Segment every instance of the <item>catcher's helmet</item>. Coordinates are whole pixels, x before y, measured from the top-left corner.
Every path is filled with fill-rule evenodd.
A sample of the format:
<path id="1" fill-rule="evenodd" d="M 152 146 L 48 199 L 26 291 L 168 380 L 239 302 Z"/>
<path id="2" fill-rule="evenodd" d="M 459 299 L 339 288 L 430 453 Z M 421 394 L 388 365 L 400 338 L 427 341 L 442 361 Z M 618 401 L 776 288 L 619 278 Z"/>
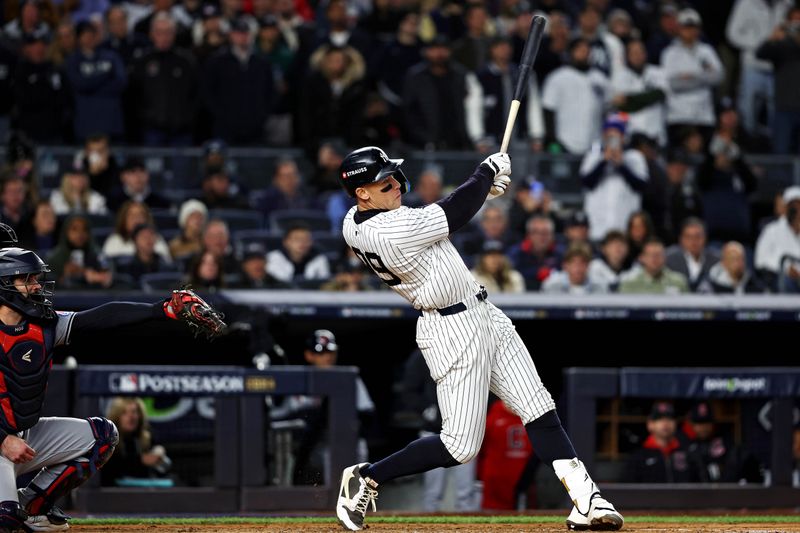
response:
<path id="1" fill-rule="evenodd" d="M 355 197 L 355 190 L 359 187 L 380 181 L 393 175 L 400 185 L 401 194 L 409 191 L 409 182 L 400 167 L 404 159 L 390 159 L 382 149 L 372 146 L 367 146 L 352 152 L 345 157 L 340 167 L 339 182 L 351 197 Z"/>
<path id="2" fill-rule="evenodd" d="M 41 277 L 38 281 L 41 286 L 40 291 L 26 295 L 19 291 L 14 284 L 14 279 L 21 276 L 44 274 L 51 272 L 49 267 L 35 252 L 18 247 L 0 248 L 0 304 L 7 305 L 28 318 L 39 318 L 50 319 L 55 317 L 52 300 L 54 285 L 54 281 L 47 281 Z"/>

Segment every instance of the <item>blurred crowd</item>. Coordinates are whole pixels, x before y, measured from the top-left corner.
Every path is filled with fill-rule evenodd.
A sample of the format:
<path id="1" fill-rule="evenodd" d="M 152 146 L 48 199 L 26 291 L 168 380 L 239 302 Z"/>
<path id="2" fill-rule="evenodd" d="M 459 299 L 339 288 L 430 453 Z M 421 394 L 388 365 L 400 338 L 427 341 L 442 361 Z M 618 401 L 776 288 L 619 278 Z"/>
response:
<path id="1" fill-rule="evenodd" d="M 353 202 L 337 188 L 338 164 L 349 148 L 372 143 L 401 153 L 406 149 L 494 151 L 502 135 L 532 12 L 546 14 L 549 23 L 516 127 L 515 150 L 582 157 L 576 180 L 583 188 L 583 206 L 567 210 L 536 177 L 515 176 L 513 193 L 486 206 L 470 229 L 453 237 L 478 280 L 494 292 L 536 291 L 581 294 L 602 292 L 701 293 L 798 292 L 800 285 L 800 188 L 790 187 L 775 196 L 774 213 L 756 211 L 751 202 L 765 171 L 747 160 L 750 153 L 797 154 L 800 119 L 800 9 L 792 1 L 734 0 L 718 2 L 603 0 L 323 0 L 134 0 L 24 0 L 3 3 L 5 20 L 0 35 L 0 134 L 9 138 L 0 191 L 0 219 L 16 228 L 22 243 L 47 256 L 63 288 L 157 288 L 182 280 L 202 288 L 240 287 L 369 290 L 381 288 L 337 236 L 342 218 Z M 199 168 L 189 170 L 192 193 L 179 198 L 152 186 L 146 160 L 115 155 L 116 146 L 185 147 L 203 144 L 205 153 Z M 226 146 L 303 147 L 312 170 L 287 158 L 264 170 L 263 186 L 245 188 L 226 159 Z M 63 143 L 78 145 L 73 162 L 52 191 L 41 186 L 35 154 L 37 146 Z M 441 169 L 429 168 L 412 178 L 411 206 L 434 202 L 447 193 Z"/>

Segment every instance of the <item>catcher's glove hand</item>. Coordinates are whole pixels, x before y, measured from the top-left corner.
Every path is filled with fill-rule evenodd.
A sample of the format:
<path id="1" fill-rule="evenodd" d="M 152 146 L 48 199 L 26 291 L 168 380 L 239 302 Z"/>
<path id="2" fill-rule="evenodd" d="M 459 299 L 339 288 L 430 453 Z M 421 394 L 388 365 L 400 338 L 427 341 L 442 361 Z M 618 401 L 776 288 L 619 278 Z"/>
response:
<path id="1" fill-rule="evenodd" d="M 188 287 L 173 290 L 171 298 L 165 301 L 163 305 L 164 313 L 171 319 L 183 321 L 192 328 L 196 336 L 204 333 L 210 340 L 226 332 L 227 326 L 223 320 L 224 316 L 221 312 L 212 307 Z"/>

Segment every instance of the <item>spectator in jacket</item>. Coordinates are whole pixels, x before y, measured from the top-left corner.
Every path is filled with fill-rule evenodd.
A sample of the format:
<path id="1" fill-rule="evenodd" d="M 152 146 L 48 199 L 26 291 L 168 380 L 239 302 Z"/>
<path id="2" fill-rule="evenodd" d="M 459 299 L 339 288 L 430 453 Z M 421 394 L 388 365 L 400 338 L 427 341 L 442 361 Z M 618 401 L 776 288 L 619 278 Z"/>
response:
<path id="1" fill-rule="evenodd" d="M 677 20 L 678 10 L 675 4 L 664 2 L 657 9 L 658 20 L 657 26 L 647 40 L 647 48 L 648 56 L 654 64 L 660 64 L 663 51 L 671 44 L 678 35 L 680 27 Z"/>
<path id="2" fill-rule="evenodd" d="M 641 208 L 641 195 L 648 181 L 647 163 L 642 153 L 637 150 L 624 150 L 625 119 L 619 115 L 612 115 L 604 124 L 602 141 L 593 145 L 592 149 L 586 154 L 581 164 L 581 180 L 585 190 L 584 210 L 589 217 L 590 225 L 590 238 L 594 241 L 599 241 L 611 230 L 622 230 L 630 215 Z"/>
<path id="3" fill-rule="evenodd" d="M 478 283 L 486 287 L 487 291 L 495 293 L 521 293 L 525 291 L 525 281 L 521 273 L 514 269 L 509 258 L 505 255 L 503 243 L 499 241 L 489 240 L 484 243 L 482 252 L 472 273 Z"/>
<path id="4" fill-rule="evenodd" d="M 514 246 L 508 253 L 514 267 L 524 276 L 527 290 L 536 291 L 540 289 L 541 285 L 552 272 L 560 268 L 561 264 L 561 254 L 558 250 L 554 236 L 554 223 L 550 218 L 540 215 L 535 215 L 527 222 L 527 233 L 522 242 Z"/>
<path id="5" fill-rule="evenodd" d="M 30 209 L 26 201 L 27 185 L 23 178 L 13 173 L 6 172 L 0 181 L 0 221 L 11 226 L 16 232 L 21 233 L 31 230 Z"/>
<path id="6" fill-rule="evenodd" d="M 518 73 L 518 65 L 511 62 L 513 51 L 510 40 L 503 38 L 494 38 L 489 49 L 489 62 L 476 73 L 482 87 L 483 99 L 481 115 L 487 143 L 489 141 L 495 146 L 500 146 L 504 133 L 507 115 L 512 99 Z M 530 140 L 532 148 L 536 151 L 542 150 L 544 137 L 544 125 L 537 81 L 535 75 L 530 75 L 529 86 L 520 105 L 522 111 L 519 115 L 515 126 L 518 138 Z"/>
<path id="7" fill-rule="evenodd" d="M 438 201 L 443 197 L 443 178 L 439 169 L 435 167 L 431 167 L 422 171 L 415 182 L 413 190 L 410 193 L 408 199 L 404 204 L 410 207 L 421 207 L 429 205 Z"/>
<path id="8" fill-rule="evenodd" d="M 759 47 L 756 52 L 757 58 L 768 61 L 774 66 L 775 112 L 773 138 L 773 148 L 776 153 L 797 153 L 800 142 L 800 96 L 795 89 L 800 81 L 800 7 L 794 7 L 788 11 L 785 24 L 775 27 L 768 40 Z"/>
<path id="9" fill-rule="evenodd" d="M 328 259 L 325 255 L 318 252 L 313 246 L 313 238 L 310 230 L 307 226 L 298 224 L 287 228 L 282 241 L 282 247 L 267 254 L 267 272 L 275 278 L 286 283 L 313 282 L 321 282 L 329 278 L 331 273 Z"/>
<path id="10" fill-rule="evenodd" d="M 137 116 L 143 131 L 143 143 L 148 146 L 189 146 L 192 141 L 192 128 L 196 110 L 197 94 L 197 74 L 194 59 L 188 54 L 175 48 L 176 23 L 170 15 L 165 12 L 160 12 L 154 16 L 151 23 L 150 36 L 153 49 L 137 60 L 132 69 L 130 82 L 132 93 L 137 97 Z"/>
<path id="11" fill-rule="evenodd" d="M 541 215 L 551 219 L 558 230 L 559 219 L 556 214 L 556 206 L 551 193 L 545 188 L 544 184 L 531 175 L 512 186 L 514 197 L 508 210 L 509 230 L 512 238 L 517 239 L 524 237 L 527 223 L 532 216 Z"/>
<path id="12" fill-rule="evenodd" d="M 466 4 L 463 15 L 465 34 L 452 44 L 452 58 L 470 72 L 480 71 L 489 61 L 490 38 L 487 29 L 489 18 L 486 6 L 480 3 Z"/>
<path id="13" fill-rule="evenodd" d="M 35 251 L 40 257 L 47 257 L 58 242 L 60 233 L 58 221 L 56 214 L 48 200 L 40 200 L 35 206 L 31 220 L 31 224 L 27 232 L 18 233 L 20 247 Z"/>
<path id="14" fill-rule="evenodd" d="M 48 58 L 58 67 L 62 69 L 67 59 L 77 50 L 77 42 L 74 22 L 68 18 L 62 18 L 55 29 L 53 41 L 49 48 Z"/>
<path id="15" fill-rule="evenodd" d="M 588 273 L 589 281 L 595 285 L 604 285 L 608 291 L 617 291 L 622 275 L 625 270 L 625 264 L 628 254 L 628 242 L 624 234 L 617 230 L 612 230 L 607 233 L 601 242 L 601 255 L 590 262 Z"/>
<path id="16" fill-rule="evenodd" d="M 549 151 L 565 151 L 575 154 L 584 154 L 601 135 L 602 117 L 608 90 L 608 79 L 602 72 L 593 68 L 590 63 L 590 44 L 584 39 L 579 38 L 572 41 L 570 48 L 570 63 L 553 71 L 544 82 L 542 97 L 542 105 L 546 130 L 546 144 Z"/>
<path id="17" fill-rule="evenodd" d="M 352 24 L 352 18 L 348 12 L 348 3 L 344 0 L 331 0 L 325 8 L 323 24 L 318 24 L 318 31 L 311 49 L 315 50 L 321 46 L 330 45 L 337 47 L 343 47 L 348 46 L 354 48 L 369 63 L 374 49 L 373 37 L 362 29 Z"/>
<path id="18" fill-rule="evenodd" d="M 139 34 L 132 31 L 128 23 L 128 15 L 123 5 L 117 4 L 109 8 L 105 15 L 107 32 L 107 37 L 100 47 L 116 52 L 126 66 L 129 67 L 145 53 L 150 44 L 147 38 Z"/>
<path id="19" fill-rule="evenodd" d="M 62 232 L 58 244 L 47 258 L 47 262 L 53 272 L 53 276 L 59 285 L 68 288 L 83 288 L 106 289 L 110 287 L 114 281 L 112 272 L 99 254 L 91 234 L 89 220 L 83 215 L 74 215 L 67 218 L 62 227 Z"/>
<path id="20" fill-rule="evenodd" d="M 210 252 L 221 261 L 224 276 L 238 274 L 239 268 L 230 239 L 230 232 L 226 222 L 220 219 L 211 219 L 205 226 L 202 237 L 202 252 Z"/>
<path id="21" fill-rule="evenodd" d="M 129 156 L 120 172 L 120 184 L 109 196 L 109 208 L 116 212 L 126 201 L 134 201 L 143 203 L 152 209 L 165 209 L 171 207 L 171 202 L 150 188 L 150 175 L 143 160 L 135 156 Z"/>
<path id="22" fill-rule="evenodd" d="M 21 41 L 24 35 L 41 31 L 50 34 L 51 28 L 43 19 L 42 6 L 37 0 L 26 0 L 19 3 L 19 12 L 18 16 L 4 25 L 2 29 L 5 38 L 15 44 Z"/>
<path id="23" fill-rule="evenodd" d="M 786 189 L 783 194 L 783 201 L 786 206 L 786 213 L 765 226 L 758 238 L 755 250 L 755 267 L 764 280 L 774 289 L 778 289 L 782 292 L 796 292 L 796 288 L 800 282 L 800 187 L 793 186 Z"/>
<path id="24" fill-rule="evenodd" d="M 108 136 L 103 134 L 91 134 L 85 141 L 83 150 L 79 151 L 74 158 L 74 165 L 85 169 L 89 177 L 91 188 L 107 197 L 119 184 L 119 168 L 116 158 L 112 155 Z"/>
<path id="25" fill-rule="evenodd" d="M 281 289 L 290 288 L 290 285 L 274 278 L 272 275 L 267 272 L 266 250 L 260 243 L 252 242 L 247 245 L 242 254 L 240 272 L 236 284 L 236 288 L 261 289 Z"/>
<path id="26" fill-rule="evenodd" d="M 503 251 L 507 250 L 513 242 L 513 238 L 510 232 L 508 217 L 504 209 L 496 205 L 488 205 L 480 212 L 480 220 L 477 231 L 472 233 L 466 238 L 460 242 L 462 254 L 468 256 L 475 256 L 483 250 L 484 242 L 493 241 L 499 242 L 502 246 Z"/>
<path id="27" fill-rule="evenodd" d="M 739 242 L 731 241 L 723 246 L 719 262 L 712 266 L 704 282 L 700 286 L 697 292 L 708 292 L 716 294 L 740 294 L 763 293 L 768 289 L 754 273 L 747 267 L 746 253 L 744 248 Z"/>
<path id="28" fill-rule="evenodd" d="M 188 276 L 187 280 L 190 285 L 195 288 L 202 291 L 214 292 L 226 287 L 225 275 L 222 258 L 208 251 L 203 251 L 192 259 L 189 265 Z"/>
<path id="29" fill-rule="evenodd" d="M 206 64 L 202 87 L 205 105 L 212 115 L 214 135 L 223 139 L 228 143 L 238 145 L 259 143 L 264 137 L 264 127 L 272 109 L 274 98 L 274 85 L 271 63 L 261 55 L 254 53 L 251 27 L 246 17 L 238 17 L 231 24 L 229 36 L 230 45 L 213 56 Z"/>
<path id="30" fill-rule="evenodd" d="M 616 70 L 611 80 L 611 103 L 618 110 L 628 114 L 628 130 L 629 134 L 642 133 L 657 141 L 660 146 L 666 145 L 665 102 L 668 90 L 667 83 L 662 69 L 654 65 L 648 64 L 647 50 L 643 42 L 638 40 L 631 40 L 626 46 L 626 64 Z"/>
<path id="31" fill-rule="evenodd" d="M 172 257 L 178 261 L 183 261 L 200 252 L 203 246 L 202 241 L 202 236 L 205 225 L 208 218 L 208 211 L 204 204 L 198 200 L 194 199 L 189 199 L 182 204 L 179 210 L 178 217 L 178 224 L 181 232 L 173 238 L 169 243 L 169 250 Z"/>
<path id="32" fill-rule="evenodd" d="M 594 284 L 588 276 L 588 270 L 589 264 L 592 259 L 591 248 L 585 243 L 576 243 L 569 246 L 564 255 L 561 270 L 552 273 L 542 284 L 542 292 L 554 294 L 579 294 L 604 293 L 607 289 L 605 284 Z"/>
<path id="33" fill-rule="evenodd" d="M 440 36 L 428 43 L 423 53 L 425 61 L 411 68 L 406 76 L 403 97 L 405 123 L 404 130 L 406 140 L 414 146 L 427 149 L 452 150 L 473 148 L 484 136 L 482 122 L 470 118 L 478 117 L 482 99 L 482 91 L 476 76 L 451 60 L 451 52 L 447 40 Z"/>
<path id="34" fill-rule="evenodd" d="M 675 143 L 682 128 L 689 126 L 697 127 L 703 132 L 704 138 L 708 139 L 715 122 L 713 99 L 713 88 L 723 80 L 724 72 L 721 62 L 713 48 L 700 40 L 702 22 L 699 14 L 694 9 L 686 8 L 678 12 L 679 36 L 662 52 L 661 61 L 670 89 L 667 99 L 667 124 L 671 143 Z"/>
<path id="35" fill-rule="evenodd" d="M 707 277 L 711 269 L 719 260 L 718 254 L 712 250 L 707 249 L 705 225 L 702 220 L 695 218 L 689 218 L 684 223 L 681 229 L 678 245 L 670 247 L 667 251 L 666 260 L 666 266 L 670 269 L 683 275 L 687 280 L 691 291 L 695 293 Z"/>
<path id="36" fill-rule="evenodd" d="M 590 226 L 588 216 L 582 211 L 576 211 L 567 217 L 564 223 L 563 235 L 565 239 L 565 246 L 569 247 L 574 244 L 584 244 L 589 245 L 590 252 L 592 248 L 589 240 Z"/>
<path id="37" fill-rule="evenodd" d="M 206 168 L 206 173 L 202 185 L 203 195 L 202 200 L 209 209 L 249 209 L 249 205 L 247 200 L 232 184 L 228 173 L 223 166 L 211 166 Z"/>
<path id="38" fill-rule="evenodd" d="M 89 179 L 85 171 L 80 167 L 66 170 L 62 177 L 60 187 L 51 194 L 50 201 L 57 215 L 76 214 L 104 215 L 108 213 L 105 197 L 95 190 L 90 189 Z"/>
<path id="39" fill-rule="evenodd" d="M 628 220 L 626 234 L 628 241 L 628 257 L 626 261 L 626 267 L 632 267 L 642 252 L 646 243 L 652 238 L 656 237 L 653 223 L 651 218 L 647 212 L 643 211 L 637 211 L 631 215 Z"/>
<path id="40" fill-rule="evenodd" d="M 578 37 L 585 40 L 589 43 L 591 51 L 589 56 L 589 60 L 592 67 L 602 72 L 606 76 L 610 78 L 624 65 L 625 59 L 624 45 L 617 36 L 607 31 L 602 23 L 602 14 L 595 6 L 587 5 L 580 11 L 577 21 L 577 33 Z"/>
<path id="41" fill-rule="evenodd" d="M 697 172 L 697 183 L 702 195 L 704 218 L 708 228 L 709 239 L 714 241 L 735 240 L 749 243 L 751 229 L 749 196 L 757 187 L 757 179 L 752 169 L 746 161 L 739 145 L 730 132 L 718 129 L 712 137 L 705 160 Z M 727 113 L 735 113 L 734 109 Z"/>
<path id="42" fill-rule="evenodd" d="M 13 73 L 13 98 L 8 99 L 9 104 L 13 103 L 12 115 L 15 128 L 37 143 L 59 143 L 64 141 L 66 136 L 71 136 L 71 124 L 67 128 L 72 98 L 64 72 L 47 59 L 47 45 L 49 38 L 46 32 L 40 30 L 35 33 L 26 34 L 23 40 L 21 58 Z"/>
<path id="43" fill-rule="evenodd" d="M 685 220 L 691 217 L 702 218 L 703 211 L 702 206 L 702 200 L 694 178 L 693 166 L 689 155 L 683 149 L 674 149 L 667 152 L 666 161 L 666 171 L 668 182 L 667 196 L 668 208 L 668 227 L 671 235 L 677 235 Z"/>
<path id="44" fill-rule="evenodd" d="M 349 144 L 355 144 L 359 141 L 364 120 L 364 109 L 366 101 L 366 89 L 363 79 L 365 75 L 365 64 L 362 56 L 352 47 L 341 48 L 329 45 L 324 45 L 312 55 L 310 62 L 312 70 L 303 86 L 303 95 L 300 113 L 300 138 L 304 141 L 311 152 L 315 151 L 324 138 L 341 138 Z"/>
<path id="45" fill-rule="evenodd" d="M 303 187 L 302 178 L 296 162 L 292 159 L 277 160 L 270 185 L 267 189 L 260 203 L 259 208 L 261 212 L 268 216 L 272 213 L 290 210 L 305 209 L 310 209 L 314 207 L 313 196 Z"/>
<path id="46" fill-rule="evenodd" d="M 668 483 L 695 482 L 700 481 L 700 469 L 698 464 L 690 461 L 690 457 L 686 450 L 677 437 L 677 428 L 676 417 L 673 405 L 668 402 L 659 401 L 654 404 L 648 417 L 647 424 L 648 436 L 640 449 L 635 451 L 629 458 L 624 478 L 626 482 L 645 483 Z"/>
<path id="47" fill-rule="evenodd" d="M 79 49 L 67 60 L 66 69 L 74 94 L 75 108 L 74 130 L 76 140 L 82 142 L 91 134 L 102 133 L 112 138 L 121 138 L 124 132 L 121 98 L 122 93 L 126 86 L 127 78 L 124 65 L 117 54 L 109 50 L 99 48 L 99 37 L 97 29 L 92 22 L 85 21 L 78 24 L 76 28 Z"/>
<path id="48" fill-rule="evenodd" d="M 718 433 L 712 407 L 708 402 L 702 401 L 695 404 L 691 409 L 688 416 L 688 431 L 687 435 L 690 439 L 688 450 L 691 464 L 699 466 L 699 480 L 703 482 L 718 483 L 761 483 L 763 479 L 760 466 L 756 458 L 744 448 L 735 444 L 729 436 Z"/>
<path id="49" fill-rule="evenodd" d="M 685 293 L 689 290 L 687 279 L 682 275 L 665 267 L 665 255 L 663 243 L 655 238 L 651 238 L 645 245 L 639 257 L 641 267 L 621 282 L 619 292 L 626 293 L 672 294 Z"/>
<path id="50" fill-rule="evenodd" d="M 159 235 L 154 225 L 144 223 L 137 226 L 133 231 L 131 237 L 135 247 L 135 251 L 132 257 L 121 258 L 117 263 L 117 272 L 129 275 L 136 283 L 140 282 L 143 275 L 148 274 L 172 270 L 172 265 L 167 263 L 156 253 L 155 246 Z"/>

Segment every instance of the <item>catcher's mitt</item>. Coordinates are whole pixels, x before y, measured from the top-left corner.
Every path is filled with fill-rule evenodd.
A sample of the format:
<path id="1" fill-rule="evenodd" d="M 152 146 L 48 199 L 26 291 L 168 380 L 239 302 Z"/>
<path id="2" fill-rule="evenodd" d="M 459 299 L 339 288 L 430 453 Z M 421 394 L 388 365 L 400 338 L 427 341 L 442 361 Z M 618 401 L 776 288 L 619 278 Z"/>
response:
<path id="1" fill-rule="evenodd" d="M 164 312 L 167 317 L 185 322 L 192 328 L 196 336 L 203 334 L 212 339 L 224 333 L 227 327 L 223 320 L 224 316 L 221 312 L 215 309 L 202 299 L 189 287 L 173 290 L 171 298 L 164 302 Z"/>

